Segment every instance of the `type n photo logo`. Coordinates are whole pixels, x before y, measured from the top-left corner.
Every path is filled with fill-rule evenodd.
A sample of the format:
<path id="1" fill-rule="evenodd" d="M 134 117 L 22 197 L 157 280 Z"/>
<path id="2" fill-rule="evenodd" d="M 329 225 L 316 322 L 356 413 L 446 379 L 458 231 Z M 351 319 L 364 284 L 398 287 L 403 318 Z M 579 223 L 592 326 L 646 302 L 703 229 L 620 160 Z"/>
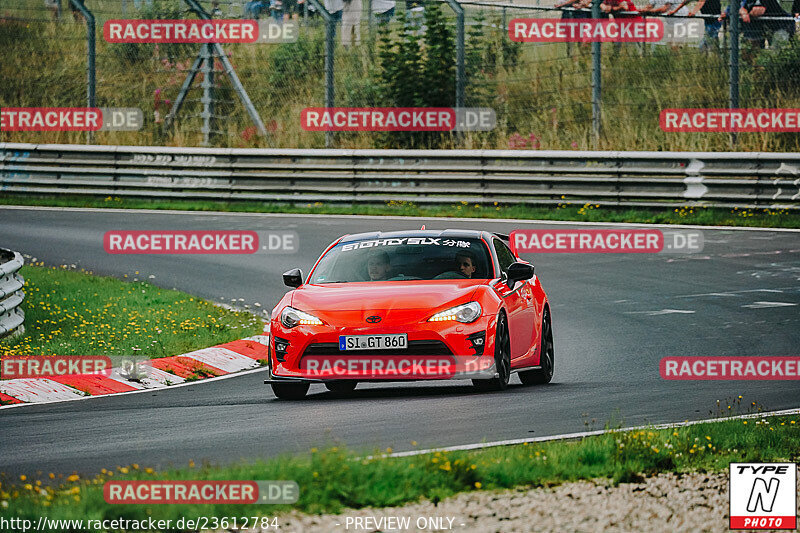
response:
<path id="1" fill-rule="evenodd" d="M 796 478 L 797 468 L 794 463 L 730 463 L 730 528 L 751 530 L 774 529 L 795 530 L 797 523 L 797 485 Z"/>

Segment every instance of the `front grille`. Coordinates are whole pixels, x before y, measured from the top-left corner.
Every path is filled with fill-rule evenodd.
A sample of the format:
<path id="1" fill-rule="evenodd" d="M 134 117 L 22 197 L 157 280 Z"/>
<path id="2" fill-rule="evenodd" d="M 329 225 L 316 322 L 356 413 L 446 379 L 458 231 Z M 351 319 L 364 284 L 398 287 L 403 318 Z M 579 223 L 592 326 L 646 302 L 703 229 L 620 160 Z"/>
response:
<path id="1" fill-rule="evenodd" d="M 302 356 L 320 356 L 349 354 L 361 356 L 400 356 L 404 355 L 413 356 L 433 356 L 452 355 L 451 351 L 444 342 L 436 340 L 409 340 L 407 348 L 403 349 L 369 350 L 362 350 L 340 351 L 338 343 L 313 343 L 308 346 Z"/>

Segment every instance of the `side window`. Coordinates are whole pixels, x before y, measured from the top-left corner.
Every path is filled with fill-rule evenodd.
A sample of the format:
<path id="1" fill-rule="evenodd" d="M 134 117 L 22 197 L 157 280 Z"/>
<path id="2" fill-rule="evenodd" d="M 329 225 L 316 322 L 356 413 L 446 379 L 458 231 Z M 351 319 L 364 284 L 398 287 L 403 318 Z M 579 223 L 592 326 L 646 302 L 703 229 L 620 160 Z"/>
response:
<path id="1" fill-rule="evenodd" d="M 516 261 L 515 257 L 508 247 L 502 241 L 498 239 L 494 239 L 494 245 L 496 253 L 498 258 L 501 271 L 505 274 L 509 266 Z"/>

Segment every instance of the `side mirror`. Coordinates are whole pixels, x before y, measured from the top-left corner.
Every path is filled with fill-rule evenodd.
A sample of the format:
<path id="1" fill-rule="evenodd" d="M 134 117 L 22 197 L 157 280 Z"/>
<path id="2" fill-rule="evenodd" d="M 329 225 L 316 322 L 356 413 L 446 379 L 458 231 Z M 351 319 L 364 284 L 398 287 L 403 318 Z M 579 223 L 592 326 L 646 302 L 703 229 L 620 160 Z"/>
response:
<path id="1" fill-rule="evenodd" d="M 299 287 L 303 284 L 302 277 L 302 271 L 298 268 L 296 268 L 283 273 L 283 280 L 285 285 L 291 287 L 295 288 Z"/>
<path id="2" fill-rule="evenodd" d="M 507 284 L 513 289 L 517 281 L 527 280 L 532 278 L 534 274 L 534 266 L 526 263 L 516 262 L 508 266 L 507 275 Z"/>

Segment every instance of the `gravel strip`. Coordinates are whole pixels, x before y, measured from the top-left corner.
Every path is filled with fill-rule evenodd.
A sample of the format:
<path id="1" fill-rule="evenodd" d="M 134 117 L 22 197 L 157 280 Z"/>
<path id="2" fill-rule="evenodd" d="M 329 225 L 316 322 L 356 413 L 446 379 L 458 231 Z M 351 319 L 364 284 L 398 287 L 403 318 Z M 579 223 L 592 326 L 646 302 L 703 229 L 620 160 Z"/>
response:
<path id="1" fill-rule="evenodd" d="M 663 474 L 647 478 L 639 483 L 623 483 L 614 487 L 604 480 L 572 482 L 549 488 L 522 489 L 498 491 L 473 491 L 442 501 L 436 506 L 427 501 L 401 507 L 349 510 L 339 515 L 311 515 L 295 512 L 279 515 L 280 532 L 303 533 L 429 531 L 478 532 L 484 533 L 541 532 L 728 532 L 728 472 L 717 473 Z M 391 518 L 409 520 L 408 526 L 376 521 Z M 354 522 L 356 518 L 370 519 L 370 522 Z"/>

